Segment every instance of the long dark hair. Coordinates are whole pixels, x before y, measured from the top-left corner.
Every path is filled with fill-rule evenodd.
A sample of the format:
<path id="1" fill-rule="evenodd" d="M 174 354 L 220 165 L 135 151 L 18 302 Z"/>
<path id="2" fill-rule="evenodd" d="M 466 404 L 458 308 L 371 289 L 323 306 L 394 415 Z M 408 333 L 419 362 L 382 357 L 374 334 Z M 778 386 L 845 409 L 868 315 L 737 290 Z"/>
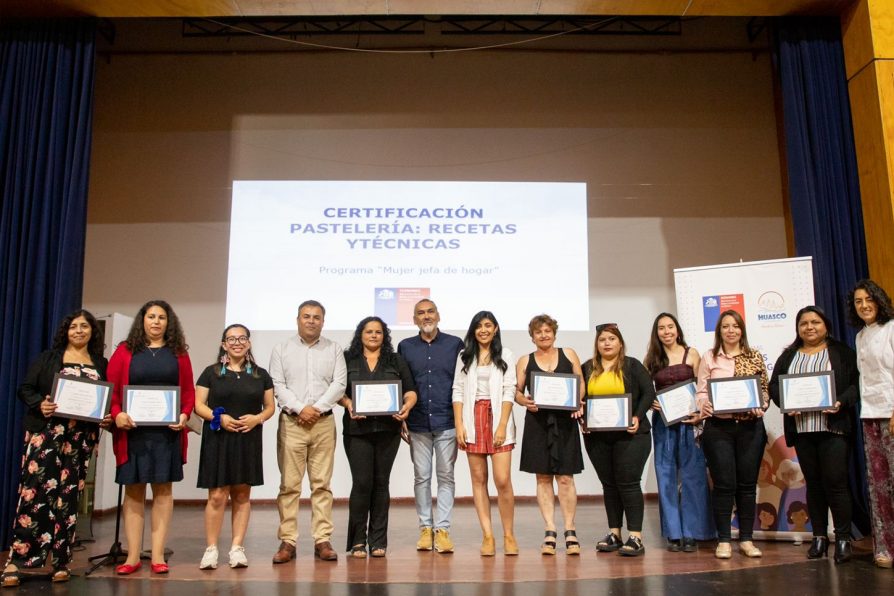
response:
<path id="1" fill-rule="evenodd" d="M 387 362 L 392 359 L 394 352 L 390 331 L 384 320 L 376 316 L 368 316 L 360 321 L 356 328 L 349 347 L 345 352 L 345 359 L 351 359 L 363 357 L 362 333 L 366 325 L 372 322 L 377 322 L 382 326 L 383 332 L 383 342 L 380 349 L 383 362 Z"/>
<path id="2" fill-rule="evenodd" d="M 865 323 L 859 316 L 854 305 L 854 295 L 856 291 L 862 289 L 867 293 L 877 306 L 877 311 L 876 322 L 880 324 L 884 324 L 894 318 L 894 307 L 892 307 L 891 300 L 886 291 L 871 279 L 864 279 L 859 281 L 848 294 L 847 301 L 848 320 L 851 325 L 860 328 L 864 327 Z"/>
<path id="3" fill-rule="evenodd" d="M 246 352 L 245 359 L 250 368 L 250 375 L 255 378 L 260 378 L 259 370 L 250 347 Z M 217 374 L 220 378 L 225 375 L 225 368 L 224 359 L 227 354 L 222 344 L 219 348 L 216 365 L 221 364 L 220 368 L 217 369 Z M 235 323 L 226 327 L 222 333 L 221 338 L 221 344 L 225 343 L 228 331 L 235 328 L 241 328 L 245 331 L 245 335 L 250 339 L 251 333 L 249 329 L 243 324 Z"/>
<path id="4" fill-rule="evenodd" d="M 734 310 L 730 309 L 721 313 L 718 318 L 715 328 L 714 347 L 713 345 L 712 352 L 715 357 L 719 354 L 723 344 L 722 334 L 721 329 L 723 320 L 726 316 L 730 316 L 735 320 L 741 331 L 741 337 L 739 342 L 742 353 L 750 353 L 751 349 L 747 340 L 747 334 L 745 324 L 741 314 Z"/>
<path id="5" fill-rule="evenodd" d="M 649 344 L 643 363 L 652 376 L 653 375 L 670 364 L 663 344 L 658 336 L 658 325 L 661 318 L 670 318 L 674 324 L 677 331 L 676 343 L 686 348 L 688 345 L 685 340 L 683 331 L 676 317 L 672 313 L 662 312 L 655 319 L 653 323 Z"/>
<path id="6" fill-rule="evenodd" d="M 165 311 L 167 318 L 167 325 L 164 336 L 165 346 L 169 347 L 176 355 L 183 355 L 188 349 L 179 319 L 170 305 L 162 300 L 150 300 L 142 306 L 135 317 L 127 338 L 124 342 L 133 355 L 146 348 L 148 342 L 145 334 L 144 319 L 147 312 L 152 306 L 158 306 Z"/>
<path id="7" fill-rule="evenodd" d="M 461 357 L 463 363 L 462 372 L 467 373 L 471 364 L 477 360 L 479 348 L 478 343 L 475 337 L 475 332 L 479 324 L 484 320 L 488 320 L 492 322 L 496 328 L 496 332 L 489 347 L 491 362 L 499 368 L 504 374 L 508 367 L 507 363 L 502 359 L 502 344 L 500 328 L 494 314 L 489 311 L 480 311 L 473 316 L 464 340 L 464 348 Z"/>
<path id="8" fill-rule="evenodd" d="M 824 324 L 827 330 L 826 341 L 834 340 L 831 334 L 831 329 L 832 323 L 824 312 L 820 307 L 813 305 L 809 305 L 799 310 L 795 318 L 796 326 L 796 333 L 795 340 L 785 349 L 792 350 L 800 349 L 803 345 L 803 341 L 798 332 L 801 317 L 806 314 L 813 313 L 820 317 Z"/>
<path id="9" fill-rule="evenodd" d="M 65 316 L 61 322 L 54 335 L 51 347 L 52 350 L 61 354 L 65 351 L 68 345 L 68 332 L 70 327 L 74 320 L 83 316 L 91 328 L 91 336 L 87 345 L 87 350 L 95 365 L 103 358 L 104 345 L 104 341 L 102 329 L 99 325 L 97 319 L 88 311 L 84 309 L 79 309 Z"/>
<path id="10" fill-rule="evenodd" d="M 594 341 L 594 355 L 592 360 L 593 368 L 591 372 L 590 378 L 594 379 L 604 372 L 606 372 L 602 362 L 602 357 L 598 350 L 598 342 L 601 335 L 605 333 L 610 333 L 618 338 L 620 344 L 620 348 L 616 364 L 613 371 L 616 376 L 622 377 L 626 354 L 626 343 L 616 323 L 600 324 L 596 328 L 596 335 Z"/>

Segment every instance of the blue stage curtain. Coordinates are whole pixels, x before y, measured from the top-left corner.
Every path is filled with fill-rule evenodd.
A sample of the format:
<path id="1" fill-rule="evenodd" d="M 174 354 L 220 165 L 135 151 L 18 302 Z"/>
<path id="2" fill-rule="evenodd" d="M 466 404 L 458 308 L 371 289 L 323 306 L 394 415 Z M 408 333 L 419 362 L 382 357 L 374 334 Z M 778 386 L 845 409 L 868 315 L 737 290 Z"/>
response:
<path id="1" fill-rule="evenodd" d="M 787 18 L 778 20 L 775 29 L 775 59 L 781 89 L 791 214 L 797 256 L 813 256 L 816 302 L 827 312 L 833 324 L 832 334 L 854 346 L 855 330 L 847 325 L 845 300 L 848 292 L 857 280 L 868 276 L 868 271 L 857 165 L 839 20 L 835 18 Z M 851 481 L 854 498 L 854 521 L 861 533 L 869 533 L 865 467 L 861 428 L 858 421 L 854 429 L 856 444 L 852 457 Z"/>
<path id="2" fill-rule="evenodd" d="M 2 456 L 0 460 L 0 551 L 8 546 L 16 503 L 23 444 L 23 408 L 15 392 L 30 362 L 50 344 L 52 334 L 64 315 L 81 306 L 89 161 L 91 146 L 96 21 L 75 19 L 67 20 L 20 21 L 5 19 L 0 24 L 0 193 L 0 331 L 3 348 L 0 352 L 0 388 L 2 403 Z"/>

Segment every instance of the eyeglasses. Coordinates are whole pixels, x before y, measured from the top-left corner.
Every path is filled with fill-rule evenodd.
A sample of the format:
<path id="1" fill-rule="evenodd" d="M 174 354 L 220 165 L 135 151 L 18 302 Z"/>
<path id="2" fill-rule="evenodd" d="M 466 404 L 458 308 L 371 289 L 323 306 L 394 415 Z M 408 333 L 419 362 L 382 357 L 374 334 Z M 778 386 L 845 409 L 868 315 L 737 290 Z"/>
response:
<path id="1" fill-rule="evenodd" d="M 596 325 L 595 329 L 596 333 L 599 333 L 608 328 L 616 328 L 618 327 L 617 323 L 604 323 Z"/>
<path id="2" fill-rule="evenodd" d="M 234 345 L 238 343 L 240 344 L 244 344 L 248 343 L 250 338 L 247 336 L 244 335 L 240 336 L 232 336 L 226 337 L 224 341 L 229 345 Z"/>

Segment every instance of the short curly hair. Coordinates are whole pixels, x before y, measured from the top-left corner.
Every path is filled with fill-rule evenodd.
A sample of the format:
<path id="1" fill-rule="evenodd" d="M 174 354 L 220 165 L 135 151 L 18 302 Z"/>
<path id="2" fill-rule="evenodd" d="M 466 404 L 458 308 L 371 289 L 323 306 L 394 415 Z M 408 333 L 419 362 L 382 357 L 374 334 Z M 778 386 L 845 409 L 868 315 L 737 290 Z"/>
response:
<path id="1" fill-rule="evenodd" d="M 547 314 L 541 314 L 532 318 L 528 326 L 529 336 L 533 337 L 535 331 L 544 325 L 550 326 L 554 334 L 557 333 L 559 327 L 558 322 Z"/>
<path id="2" fill-rule="evenodd" d="M 849 323 L 853 326 L 860 328 L 865 327 L 865 322 L 859 317 L 854 304 L 854 295 L 857 290 L 864 290 L 877 305 L 877 313 L 876 322 L 884 324 L 894 318 L 894 307 L 892 307 L 891 300 L 887 293 L 877 283 L 870 279 L 864 279 L 857 282 L 848 295 L 847 300 L 847 312 Z"/>

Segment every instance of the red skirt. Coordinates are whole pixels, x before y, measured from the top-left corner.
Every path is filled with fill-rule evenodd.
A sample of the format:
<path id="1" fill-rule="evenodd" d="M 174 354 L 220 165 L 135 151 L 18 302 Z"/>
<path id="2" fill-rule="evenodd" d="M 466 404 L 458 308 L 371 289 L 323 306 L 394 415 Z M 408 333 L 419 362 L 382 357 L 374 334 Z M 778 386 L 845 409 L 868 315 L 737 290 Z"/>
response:
<path id="1" fill-rule="evenodd" d="M 476 443 L 467 443 L 466 452 L 472 454 L 476 454 L 491 455 L 497 453 L 507 452 L 513 450 L 515 444 L 503 445 L 499 447 L 495 447 L 493 442 L 494 430 L 493 412 L 490 400 L 476 400 L 474 408 L 474 420 Z"/>

